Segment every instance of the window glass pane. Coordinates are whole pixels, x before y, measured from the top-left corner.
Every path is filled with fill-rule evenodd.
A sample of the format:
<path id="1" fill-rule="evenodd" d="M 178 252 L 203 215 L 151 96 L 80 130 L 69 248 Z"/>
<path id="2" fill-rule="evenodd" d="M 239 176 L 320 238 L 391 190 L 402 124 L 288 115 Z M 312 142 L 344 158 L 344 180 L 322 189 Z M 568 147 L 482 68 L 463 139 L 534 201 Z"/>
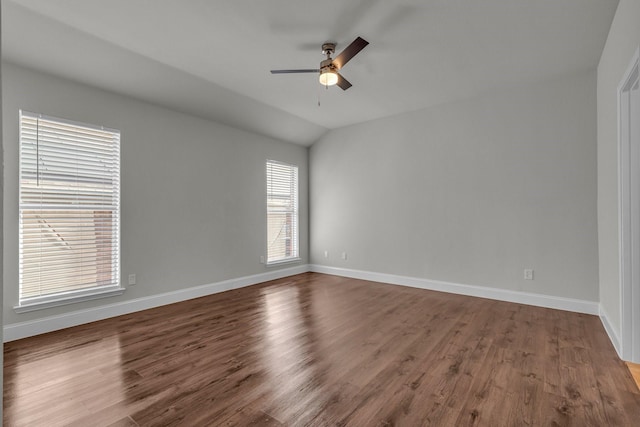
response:
<path id="1" fill-rule="evenodd" d="M 298 258 L 298 167 L 274 161 L 267 161 L 267 263 L 273 263 Z"/>
<path id="2" fill-rule="evenodd" d="M 55 297 L 70 296 L 75 292 L 119 286 L 119 210 L 120 132 L 22 111 L 20 117 L 20 303 L 23 304 Z"/>

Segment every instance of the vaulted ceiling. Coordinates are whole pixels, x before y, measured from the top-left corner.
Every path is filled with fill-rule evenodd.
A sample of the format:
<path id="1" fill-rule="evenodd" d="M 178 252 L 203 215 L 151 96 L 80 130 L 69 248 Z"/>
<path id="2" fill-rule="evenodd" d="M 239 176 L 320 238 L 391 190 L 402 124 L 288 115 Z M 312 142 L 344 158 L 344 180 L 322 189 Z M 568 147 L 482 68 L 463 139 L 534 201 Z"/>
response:
<path id="1" fill-rule="evenodd" d="M 321 0 L 3 0 L 2 5 L 2 55 L 5 60 L 273 137 L 309 146 L 327 130 L 462 99 L 501 88 L 527 84 L 560 75 L 594 68 L 599 60 L 618 0 L 395 0 Z M 359 35 L 371 43 L 341 71 L 354 86 L 348 90 L 321 87 L 315 74 L 273 75 L 268 70 L 282 68 L 317 68 L 322 59 L 321 44 L 327 41 L 337 42 L 337 53 Z"/>

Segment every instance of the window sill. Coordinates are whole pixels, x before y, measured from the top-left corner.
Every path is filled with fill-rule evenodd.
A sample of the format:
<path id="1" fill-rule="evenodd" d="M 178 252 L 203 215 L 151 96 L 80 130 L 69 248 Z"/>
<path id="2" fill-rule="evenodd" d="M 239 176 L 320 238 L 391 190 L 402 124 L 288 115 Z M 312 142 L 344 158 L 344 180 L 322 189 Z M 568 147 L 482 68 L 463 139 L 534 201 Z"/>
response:
<path id="1" fill-rule="evenodd" d="M 78 294 L 64 295 L 41 301 L 26 302 L 26 303 L 13 307 L 16 313 L 23 313 L 72 304 L 92 300 L 116 296 L 124 293 L 126 289 L 122 287 L 113 287 L 103 290 L 93 290 Z"/>
<path id="2" fill-rule="evenodd" d="M 289 258 L 281 260 L 269 262 L 265 264 L 268 267 L 276 267 L 281 265 L 297 263 L 301 261 L 301 257 L 297 257 L 295 258 Z"/>

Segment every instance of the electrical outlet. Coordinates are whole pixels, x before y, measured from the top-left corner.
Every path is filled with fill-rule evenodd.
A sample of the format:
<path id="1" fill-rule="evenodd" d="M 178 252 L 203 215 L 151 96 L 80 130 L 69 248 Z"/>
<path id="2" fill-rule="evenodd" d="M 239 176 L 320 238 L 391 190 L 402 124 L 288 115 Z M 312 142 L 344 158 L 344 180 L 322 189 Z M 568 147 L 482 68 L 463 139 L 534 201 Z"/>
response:
<path id="1" fill-rule="evenodd" d="M 135 285 L 136 283 L 136 274 L 129 274 L 128 277 L 128 284 L 131 285 Z"/>
<path id="2" fill-rule="evenodd" d="M 324 257 L 327 258 L 329 257 L 329 252 L 330 251 L 326 250 L 324 252 Z"/>
<path id="3" fill-rule="evenodd" d="M 524 269 L 524 279 L 527 280 L 534 280 L 534 270 L 532 269 Z"/>
<path id="4" fill-rule="evenodd" d="M 347 254 L 346 252 L 342 252 L 341 256 L 342 260 L 347 260 Z"/>
<path id="5" fill-rule="evenodd" d="M 264 256 L 260 256 L 260 263 L 263 264 L 265 263 L 265 259 Z"/>

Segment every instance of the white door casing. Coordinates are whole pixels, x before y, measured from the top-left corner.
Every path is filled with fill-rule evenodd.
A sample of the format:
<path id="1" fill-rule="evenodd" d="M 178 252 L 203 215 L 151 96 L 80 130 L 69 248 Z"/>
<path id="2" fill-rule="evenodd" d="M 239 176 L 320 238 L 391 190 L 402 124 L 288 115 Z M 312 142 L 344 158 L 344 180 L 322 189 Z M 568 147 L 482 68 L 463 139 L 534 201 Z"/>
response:
<path id="1" fill-rule="evenodd" d="M 640 364 L 640 108 L 639 69 L 640 48 L 634 55 L 628 68 L 618 88 L 618 139 L 620 226 L 620 275 L 621 319 L 621 358 Z"/>

